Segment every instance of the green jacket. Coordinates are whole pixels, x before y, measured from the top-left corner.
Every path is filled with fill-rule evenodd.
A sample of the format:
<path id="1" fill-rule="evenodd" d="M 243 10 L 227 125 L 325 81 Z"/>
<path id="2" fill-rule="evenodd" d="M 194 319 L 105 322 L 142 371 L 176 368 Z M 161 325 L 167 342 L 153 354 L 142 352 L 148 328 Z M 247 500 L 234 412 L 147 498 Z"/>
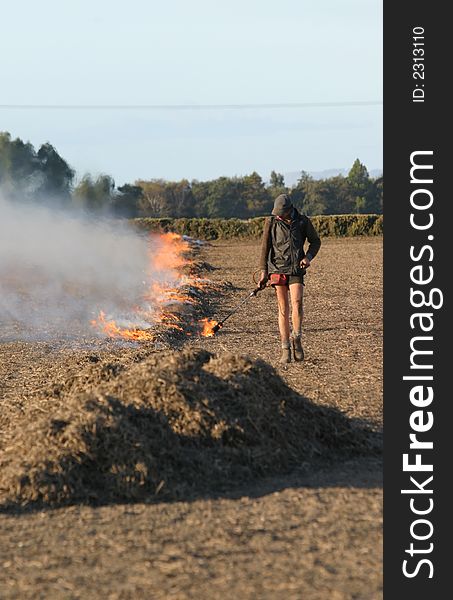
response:
<path id="1" fill-rule="evenodd" d="M 300 261 L 306 256 L 311 260 L 316 256 L 321 245 L 321 241 L 311 221 L 306 215 L 302 215 L 294 207 L 290 224 L 277 217 L 268 217 L 265 222 L 262 240 L 260 262 L 260 269 L 268 273 L 278 273 L 292 275 L 304 274 L 305 270 L 300 267 Z M 306 254 L 303 248 L 307 239 L 310 244 Z"/>

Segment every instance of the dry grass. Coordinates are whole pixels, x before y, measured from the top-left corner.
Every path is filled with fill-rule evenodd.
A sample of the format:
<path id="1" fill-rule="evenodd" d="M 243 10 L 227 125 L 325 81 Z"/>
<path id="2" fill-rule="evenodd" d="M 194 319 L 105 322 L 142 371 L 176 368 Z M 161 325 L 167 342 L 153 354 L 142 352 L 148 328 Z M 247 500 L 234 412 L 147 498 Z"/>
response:
<path id="1" fill-rule="evenodd" d="M 305 278 L 303 340 L 306 358 L 303 363 L 293 363 L 286 367 L 279 366 L 280 346 L 278 334 L 276 300 L 273 290 L 267 288 L 230 319 L 216 337 L 198 341 L 197 345 L 212 351 L 229 351 L 235 353 L 248 353 L 271 364 L 291 388 L 320 404 L 337 408 L 347 415 L 372 423 L 376 427 L 382 426 L 382 238 L 355 238 L 351 239 L 326 239 Z M 258 264 L 259 244 L 255 242 L 239 242 L 229 243 L 215 242 L 208 254 L 213 265 L 222 265 L 221 270 L 213 272 L 211 277 L 233 282 L 238 289 L 211 309 L 220 317 L 234 307 L 255 286 L 250 276 Z"/>
<path id="2" fill-rule="evenodd" d="M 0 456 L 0 501 L 4 504 L 23 504 L 35 503 L 57 505 L 72 503 L 170 500 L 181 499 L 195 494 L 219 492 L 269 474 L 280 474 L 323 455 L 331 458 L 333 453 L 343 452 L 347 457 L 378 451 L 377 441 L 371 432 L 357 426 L 336 410 L 316 405 L 292 391 L 274 370 L 265 363 L 227 354 L 215 357 L 204 350 L 159 353 L 123 370 L 110 366 L 109 379 L 105 381 L 106 367 L 97 368 L 99 383 L 90 393 L 81 393 L 77 388 L 63 397 L 58 388 L 59 406 L 57 410 L 43 412 L 36 418 L 27 417 L 27 412 L 36 410 L 31 402 L 24 410 L 24 417 L 2 432 L 7 444 Z"/>
<path id="3" fill-rule="evenodd" d="M 274 295 L 269 289 L 250 301 L 248 308 L 230 319 L 215 339 L 161 340 L 162 353 L 150 345 L 137 346 L 76 336 L 14 342 L 15 327 L 0 322 L 0 356 L 0 452 L 3 501 L 26 503 L 37 500 L 74 504 L 60 509 L 0 514 L 0 598 L 42 598 L 241 598 L 334 600 L 376 600 L 382 596 L 381 472 L 379 459 L 368 456 L 378 436 L 367 433 L 367 426 L 378 431 L 382 423 L 382 239 L 326 239 L 306 278 L 304 342 L 306 362 L 282 368 L 278 363 L 279 346 Z M 229 280 L 237 289 L 226 286 L 222 301 L 214 292 L 201 306 L 220 317 L 254 287 L 249 275 L 257 263 L 259 244 L 252 242 L 218 242 L 204 249 L 202 258 L 218 269 L 206 275 L 218 283 Z M 333 455 L 334 463 L 321 469 L 308 458 L 308 470 L 283 473 L 295 463 L 320 453 Z M 86 500 L 114 502 L 103 506 L 83 506 Z M 195 476 L 195 482 L 176 476 L 185 469 Z M 156 502 L 166 498 L 188 497 L 191 501 Z M 188 347 L 182 352 L 170 349 L 175 343 Z M 193 459 L 211 458 L 194 468 Z M 215 488 L 221 491 L 210 499 L 205 497 Z M 136 503 L 119 505 L 120 497 Z M 193 489 L 203 496 L 194 501 Z"/>

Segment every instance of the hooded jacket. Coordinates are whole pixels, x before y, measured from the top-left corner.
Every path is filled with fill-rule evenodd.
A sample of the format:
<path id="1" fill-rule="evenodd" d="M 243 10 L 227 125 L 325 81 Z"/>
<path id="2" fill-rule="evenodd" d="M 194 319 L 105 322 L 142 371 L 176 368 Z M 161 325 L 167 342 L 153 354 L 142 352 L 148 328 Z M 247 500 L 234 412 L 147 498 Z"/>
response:
<path id="1" fill-rule="evenodd" d="M 277 273 L 291 275 L 300 275 L 305 273 L 305 269 L 300 267 L 300 261 L 306 256 L 311 260 L 315 257 L 321 245 L 321 241 L 313 225 L 308 217 L 299 213 L 297 209 L 293 208 L 290 223 L 286 223 L 283 219 L 273 216 L 267 218 L 264 226 L 261 249 L 260 264 L 260 269 L 268 273 Z M 309 246 L 306 254 L 303 247 L 307 239 Z"/>

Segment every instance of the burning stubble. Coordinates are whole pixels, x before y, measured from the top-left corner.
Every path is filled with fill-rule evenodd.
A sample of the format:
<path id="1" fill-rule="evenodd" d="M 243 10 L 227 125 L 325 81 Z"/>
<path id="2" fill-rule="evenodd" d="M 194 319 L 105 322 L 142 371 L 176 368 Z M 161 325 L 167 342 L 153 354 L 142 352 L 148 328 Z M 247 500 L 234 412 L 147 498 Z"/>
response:
<path id="1" fill-rule="evenodd" d="M 10 202 L 0 197 L 0 319 L 3 331 L 9 331 L 9 337 L 20 338 L 62 337 L 84 335 L 93 332 L 93 324 L 98 322 L 100 314 L 105 322 L 114 322 L 116 329 L 129 328 L 133 330 L 149 328 L 157 318 L 161 319 L 162 300 L 156 291 L 177 287 L 180 276 L 160 237 L 141 235 L 123 222 L 65 213 L 40 206 Z M 162 264 L 157 264 L 155 258 L 160 256 Z M 112 337 L 116 337 L 116 333 L 105 332 Z M 122 336 L 126 339 L 137 339 L 132 336 Z"/>

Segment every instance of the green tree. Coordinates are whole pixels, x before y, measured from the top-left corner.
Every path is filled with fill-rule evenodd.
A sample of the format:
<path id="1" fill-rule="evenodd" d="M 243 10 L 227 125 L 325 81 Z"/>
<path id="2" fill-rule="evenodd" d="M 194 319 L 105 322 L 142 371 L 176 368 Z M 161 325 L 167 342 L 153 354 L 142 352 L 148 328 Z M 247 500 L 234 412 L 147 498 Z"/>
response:
<path id="1" fill-rule="evenodd" d="M 314 215 L 331 214 L 332 199 L 331 196 L 331 189 L 328 183 L 328 180 L 314 180 L 307 186 L 302 208 L 302 212 L 310 216 Z"/>
<path id="2" fill-rule="evenodd" d="M 356 199 L 359 196 L 351 195 L 348 179 L 340 175 L 327 179 L 325 182 L 328 189 L 328 195 L 326 199 L 327 208 L 326 209 L 326 214 L 348 214 L 356 212 Z"/>
<path id="3" fill-rule="evenodd" d="M 193 199 L 193 203 L 194 213 L 196 217 L 208 217 L 208 209 L 207 200 L 209 196 L 210 190 L 210 182 L 200 181 L 196 180 L 192 180 L 191 184 L 191 188 Z"/>
<path id="4" fill-rule="evenodd" d="M 90 174 L 86 174 L 81 180 L 74 190 L 73 196 L 76 205 L 91 212 L 107 212 L 111 207 L 113 203 L 115 182 L 111 176 L 104 174 L 99 175 L 94 181 Z"/>
<path id="5" fill-rule="evenodd" d="M 19 199 L 31 200 L 35 199 L 67 203 L 70 199 L 72 184 L 75 172 L 49 143 L 43 144 L 37 153 L 30 142 L 25 143 L 19 138 L 12 140 L 9 132 L 0 132 L 0 183 L 9 196 Z"/>
<path id="6" fill-rule="evenodd" d="M 242 189 L 241 182 L 236 178 L 221 177 L 208 183 L 208 192 L 205 198 L 205 208 L 206 212 L 204 216 L 212 218 L 229 218 L 237 216 L 243 219 L 246 215 L 246 211 L 243 199 L 241 195 Z"/>
<path id="7" fill-rule="evenodd" d="M 273 170 L 270 175 L 270 186 L 273 187 L 277 188 L 281 188 L 285 187 L 284 176 L 283 174 L 277 173 L 277 172 Z"/>
<path id="8" fill-rule="evenodd" d="M 166 182 L 164 189 L 167 205 L 171 207 L 171 216 L 178 217 L 191 217 L 195 216 L 193 197 L 191 188 L 189 182 L 186 180 L 182 180 L 178 182 Z"/>
<path id="9" fill-rule="evenodd" d="M 182 180 L 178 182 L 168 181 L 160 179 L 154 179 L 149 181 L 139 180 L 134 183 L 142 189 L 143 194 L 139 202 L 139 208 L 140 212 L 143 216 L 156 217 L 192 217 L 197 215 L 196 207 L 192 189 L 188 180 Z"/>
<path id="10" fill-rule="evenodd" d="M 383 212 L 383 178 L 382 176 L 371 181 L 371 185 L 368 193 L 366 199 L 365 212 L 369 213 L 373 213 L 380 214 Z"/>
<path id="11" fill-rule="evenodd" d="M 353 200 L 350 195 L 347 179 L 341 176 L 324 179 L 316 180 L 304 172 L 298 182 L 291 192 L 290 196 L 295 206 L 302 212 L 308 215 L 337 214 L 355 212 Z"/>
<path id="12" fill-rule="evenodd" d="M 267 214 L 271 211 L 273 204 L 273 199 L 268 189 L 266 189 L 265 184 L 259 174 L 255 171 L 249 175 L 242 177 L 240 181 L 241 194 L 244 214 L 242 215 L 245 217 L 254 217 Z"/>
<path id="13" fill-rule="evenodd" d="M 370 180 L 368 171 L 365 165 L 361 163 L 358 157 L 354 162 L 348 174 L 348 179 L 350 186 L 356 189 L 360 190 L 364 190 L 369 184 Z"/>
<path id="14" fill-rule="evenodd" d="M 356 159 L 353 164 L 349 172 L 347 179 L 353 208 L 353 212 L 361 213 L 367 211 L 367 198 L 369 195 L 372 183 L 370 179 L 368 171 L 365 165 L 361 163 L 359 159 Z"/>
<path id="15" fill-rule="evenodd" d="M 171 208 L 168 204 L 168 200 L 165 193 L 165 181 L 162 179 L 154 179 L 150 180 L 138 180 L 134 184 L 142 188 L 142 196 L 139 202 L 139 211 L 142 216 L 151 217 L 171 217 Z"/>
<path id="16" fill-rule="evenodd" d="M 313 186 L 314 179 L 309 173 L 305 171 L 301 171 L 300 176 L 296 183 L 292 188 L 289 193 L 292 203 L 300 212 L 306 212 L 307 208 L 305 205 L 305 200 Z"/>
<path id="17" fill-rule="evenodd" d="M 11 135 L 7 132 L 0 132 L 0 184 L 5 185 L 9 177 L 11 166 L 10 148 L 11 140 Z"/>
<path id="18" fill-rule="evenodd" d="M 40 195 L 46 197 L 55 197 L 63 201 L 69 201 L 71 197 L 72 184 L 75 174 L 75 172 L 59 154 L 50 143 L 45 143 L 38 150 L 37 156 L 40 166 L 40 170 L 43 176 L 42 183 L 39 190 Z"/>
<path id="19" fill-rule="evenodd" d="M 139 186 L 126 184 L 117 188 L 117 192 L 112 201 L 112 209 L 114 214 L 120 217 L 131 218 L 139 216 L 140 208 L 140 202 L 143 198 L 143 189 Z"/>
<path id="20" fill-rule="evenodd" d="M 270 175 L 270 183 L 269 181 L 268 191 L 273 200 L 279 195 L 288 192 L 288 188 L 285 186 L 284 175 L 273 170 Z"/>
<path id="21" fill-rule="evenodd" d="M 17 138 L 13 140 L 8 132 L 2 132 L 0 135 L 0 182 L 3 188 L 10 196 L 18 198 L 28 198 L 35 189 L 39 186 L 40 178 L 40 165 L 33 146 L 29 143 L 24 143 L 21 139 Z"/>

